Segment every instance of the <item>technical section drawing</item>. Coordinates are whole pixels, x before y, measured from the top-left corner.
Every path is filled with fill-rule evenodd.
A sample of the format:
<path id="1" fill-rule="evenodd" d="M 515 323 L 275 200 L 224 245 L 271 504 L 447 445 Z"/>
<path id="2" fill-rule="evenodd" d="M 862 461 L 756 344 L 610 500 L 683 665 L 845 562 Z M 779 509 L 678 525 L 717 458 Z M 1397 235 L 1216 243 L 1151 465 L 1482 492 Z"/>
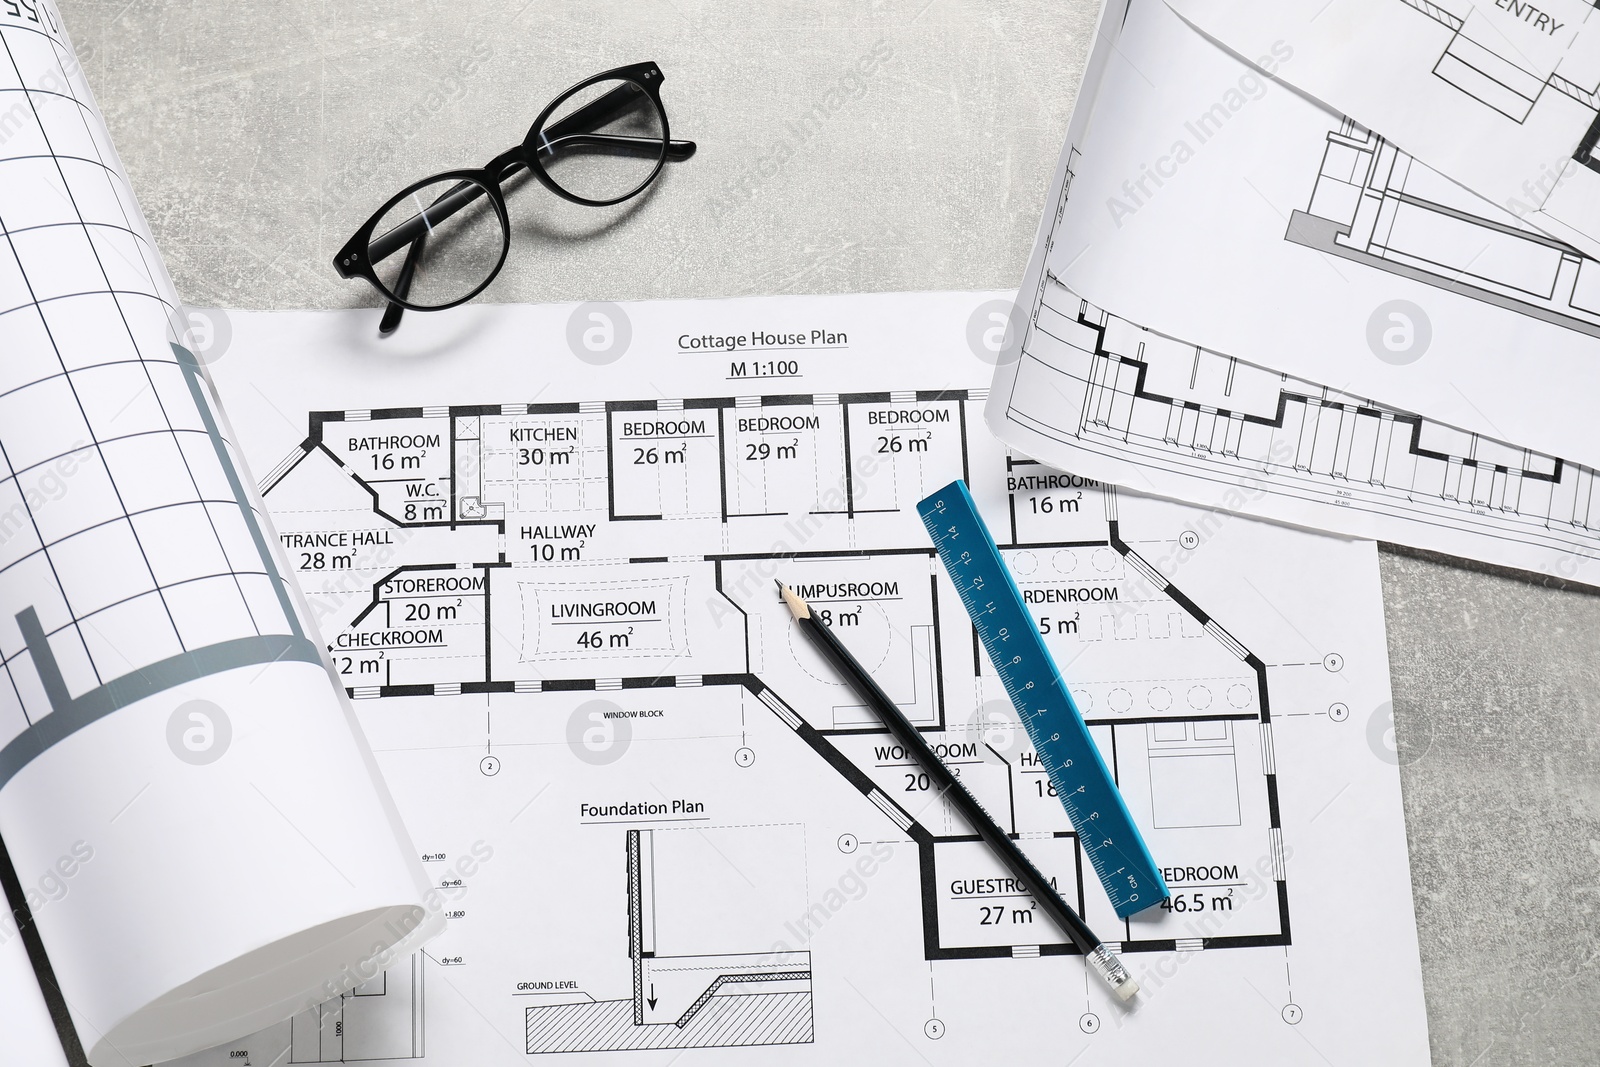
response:
<path id="1" fill-rule="evenodd" d="M 772 871 L 775 857 L 793 864 L 799 857 L 781 849 L 745 850 L 724 865 L 711 862 L 738 846 L 729 839 L 754 835 L 708 829 L 697 833 L 633 829 L 625 831 L 628 942 L 633 988 L 630 997 L 599 1001 L 583 993 L 540 996 L 541 1003 L 524 1008 L 528 1054 L 675 1048 L 729 1047 L 810 1043 L 813 1039 L 812 971 L 810 951 L 760 951 L 783 931 L 728 907 L 741 879 L 752 889 L 769 879 L 793 878 L 795 871 Z M 682 952 L 691 946 L 730 948 L 728 927 L 737 927 L 731 942 L 744 941 L 749 951 Z M 721 871 L 727 876 L 720 882 L 707 871 Z"/>
<path id="2" fill-rule="evenodd" d="M 1495 186 L 1537 209 L 1560 179 L 1564 156 L 1593 171 L 1594 132 L 1600 119 L 1600 55 L 1588 0 L 1545 0 L 1540 4 L 1501 0 L 1354 0 L 1331 18 L 1324 18 L 1326 5 L 1304 2 L 1219 5 L 1177 0 L 1176 9 L 1199 29 L 1245 56 L 1267 41 L 1287 46 L 1286 80 L 1325 105 L 1392 131 L 1407 145 L 1470 186 L 1499 202 Z M 1515 190 L 1521 174 L 1532 179 L 1524 190 Z M 1495 159 L 1521 151 L 1525 159 Z M 1350 56 L 1364 56 L 1370 61 L 1349 63 Z"/>
<path id="3" fill-rule="evenodd" d="M 225 1045 L 172 1062 L 173 1067 L 223 1067 L 228 1064 L 256 1067 L 264 1065 L 353 1063 L 424 1060 L 427 1054 L 425 988 L 426 953 L 416 953 L 337 997 L 294 1015 L 291 1019 Z"/>
<path id="4" fill-rule="evenodd" d="M 1592 172 L 1600 173 L 1600 112 L 1585 132 L 1573 156 L 1574 160 Z"/>
<path id="5" fill-rule="evenodd" d="M 1307 210 L 1293 210 L 1284 239 L 1595 337 L 1600 337 L 1600 262 L 1531 227 L 1413 159 L 1379 136 L 1346 119 L 1327 136 L 1327 146 Z"/>
<path id="6" fill-rule="evenodd" d="M 1594 257 L 1593 243 L 1551 226 L 1542 204 L 1564 197 L 1573 202 L 1588 173 L 1568 159 L 1594 111 L 1561 137 L 1539 116 L 1549 105 L 1581 107 L 1560 93 L 1545 93 L 1527 126 L 1517 126 L 1430 73 L 1439 53 L 1419 43 L 1421 31 L 1443 28 L 1395 0 L 1353 0 L 1328 7 L 1305 0 L 1217 4 L 1208 0 L 1134 1 L 1115 36 L 1116 46 L 1095 94 L 1095 116 L 1064 151 L 1035 274 L 1030 276 L 1016 325 L 1028 318 L 1045 274 L 1096 306 L 1162 334 L 1492 438 L 1600 468 L 1600 451 L 1584 400 L 1600 387 L 1600 361 L 1595 361 L 1587 272 L 1569 249 Z M 1364 131 L 1376 131 L 1420 162 L 1397 170 Z M 1414 342 L 1387 330 L 1393 307 L 1411 310 Z M 1170 74 L 1149 100 L 1140 69 Z M 1206 111 L 1196 106 L 1232 83 L 1240 92 Z M 1317 90 L 1323 79 L 1350 88 L 1350 103 Z M 1348 62 L 1364 49 L 1379 50 L 1388 61 Z M 1583 41 L 1600 52 L 1600 34 L 1587 33 Z M 1001 365 L 1000 380 L 1010 386 L 1011 366 Z M 1369 173 L 1363 146 L 1378 157 Z M 1465 170 L 1456 157 L 1493 173 Z M 1531 225 L 1547 240 L 1528 240 Z"/>
<path id="7" fill-rule="evenodd" d="M 424 957 L 420 952 L 335 999 L 294 1017 L 291 1021 L 288 1063 L 304 1064 L 360 1062 L 374 1060 L 419 1059 L 425 1055 L 424 1024 Z"/>
<path id="8" fill-rule="evenodd" d="M 1521 126 L 1527 123 L 1547 91 L 1559 99 L 1565 123 L 1588 126 L 1571 159 L 1590 170 L 1600 172 L 1595 150 L 1600 138 L 1600 77 L 1595 76 L 1593 58 L 1579 40 L 1592 4 L 1556 2 L 1543 8 L 1531 3 L 1493 3 L 1494 12 L 1470 0 L 1399 0 L 1435 23 L 1450 35 L 1432 68 L 1432 75 L 1478 103 Z M 1504 21 L 1518 21 L 1531 32 L 1519 34 L 1513 42 Z"/>
<path id="9" fill-rule="evenodd" d="M 1532 4 L 1495 4 L 1536 31 L 1513 44 L 1501 25 L 1473 3 L 1441 3 L 1436 0 L 1400 0 L 1406 5 L 1436 22 L 1451 34 L 1431 73 L 1469 97 L 1519 124 L 1525 122 L 1547 88 L 1600 113 L 1600 88 L 1586 88 L 1557 72 L 1579 28 L 1561 20 L 1569 16 L 1540 9 Z M 1465 15 L 1453 12 L 1450 6 L 1465 6 Z M 1542 47 L 1530 46 L 1536 40 Z"/>
<path id="10" fill-rule="evenodd" d="M 1145 483 L 1175 495 L 1356 534 L 1393 540 L 1594 582 L 1587 568 L 1600 558 L 1600 489 L 1595 471 L 1246 363 L 1151 332 L 1093 306 L 1048 280 L 1036 305 L 1007 405 L 1007 417 L 1043 437 L 1069 445 L 1085 456 L 1080 468 L 1110 476 L 1104 463 L 1140 463 Z"/>

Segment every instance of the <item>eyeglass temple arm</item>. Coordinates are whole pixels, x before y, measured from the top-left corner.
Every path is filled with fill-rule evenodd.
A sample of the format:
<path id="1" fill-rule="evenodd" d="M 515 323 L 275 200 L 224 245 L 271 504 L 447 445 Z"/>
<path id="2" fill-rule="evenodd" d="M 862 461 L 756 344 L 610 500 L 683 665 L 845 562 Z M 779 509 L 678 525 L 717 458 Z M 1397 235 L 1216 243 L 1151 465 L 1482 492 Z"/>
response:
<path id="1" fill-rule="evenodd" d="M 427 239 L 426 232 L 416 238 L 412 243 L 397 279 L 393 292 L 400 299 L 406 299 L 419 261 Z M 380 336 L 387 336 L 397 329 L 405 311 L 404 306 L 391 300 L 386 308 L 379 325 Z"/>
<path id="2" fill-rule="evenodd" d="M 634 154 L 644 157 L 655 155 L 657 142 L 654 138 L 599 134 L 593 132 L 646 99 L 644 89 L 630 82 L 621 85 L 559 120 L 544 127 L 540 132 L 540 154 L 554 154 L 556 148 L 606 145 L 623 150 L 623 154 Z M 669 161 L 681 161 L 690 158 L 697 148 L 693 141 L 673 140 L 668 143 L 667 157 Z M 638 147 L 638 152 L 627 152 L 626 147 Z"/>
<path id="3" fill-rule="evenodd" d="M 541 132 L 545 138 L 555 140 L 572 134 L 593 132 L 625 111 L 638 105 L 644 97 L 644 91 L 636 84 L 626 82 L 544 128 Z"/>
<path id="4" fill-rule="evenodd" d="M 651 158 L 659 154 L 661 141 L 656 138 L 627 135 L 588 133 L 577 133 L 551 139 L 541 138 L 540 155 L 553 156 L 559 151 L 576 148 L 604 148 L 617 155 L 627 155 L 639 158 Z M 695 153 L 697 146 L 694 141 L 672 140 L 667 144 L 666 159 L 673 162 L 686 160 Z"/>
<path id="5" fill-rule="evenodd" d="M 368 249 L 369 264 L 380 263 L 403 247 L 416 241 L 427 233 L 439 222 L 449 217 L 484 194 L 483 187 L 473 182 L 463 181 L 448 190 L 417 214 L 378 237 L 373 238 Z"/>

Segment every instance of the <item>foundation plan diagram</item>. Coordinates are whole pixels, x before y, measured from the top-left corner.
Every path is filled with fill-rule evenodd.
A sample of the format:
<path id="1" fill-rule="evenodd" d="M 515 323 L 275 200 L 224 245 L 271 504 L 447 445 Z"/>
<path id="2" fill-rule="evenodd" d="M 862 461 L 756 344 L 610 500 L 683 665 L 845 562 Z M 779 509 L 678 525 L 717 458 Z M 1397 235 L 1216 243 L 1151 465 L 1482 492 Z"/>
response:
<path id="1" fill-rule="evenodd" d="M 1330 132 L 1306 210 L 1295 209 L 1290 215 L 1285 240 L 1600 339 L 1600 263 L 1574 248 L 1522 223 L 1410 157 L 1380 136 L 1345 118 Z"/>
<path id="2" fill-rule="evenodd" d="M 1395 763 L 1368 739 L 1386 721 L 1387 673 L 1373 549 L 1139 496 L 1008 453 L 982 424 L 990 365 L 964 342 L 966 326 L 1009 294 L 918 295 L 489 309 L 448 380 L 416 365 L 377 383 L 342 344 L 355 315 L 235 316 L 233 349 L 214 369 L 292 568 L 435 886 L 449 929 L 418 956 L 277 1028 L 192 1059 L 192 1064 L 308 1062 L 525 1063 L 965 1063 L 1174 1053 L 1192 1043 L 1297 1064 L 1373 1042 L 1426 1052 Z M 967 479 L 1174 895 L 1126 921 L 1116 918 L 915 514 L 917 500 L 957 477 Z M 773 579 L 807 597 L 1073 906 L 1128 960 L 1148 994 L 1133 1013 L 1114 1008 L 1071 945 L 791 624 Z M 632 344 L 616 364 L 573 358 L 567 319 L 591 313 L 625 318 Z M 1401 996 L 1350 980 L 1375 950 L 1396 955 Z M 1350 819 L 1372 837 L 1359 856 L 1338 851 Z M 1383 938 L 1382 947 L 1348 935 L 1357 917 Z M 1372 1031 L 1350 1034 L 1347 1011 L 1362 1010 Z"/>

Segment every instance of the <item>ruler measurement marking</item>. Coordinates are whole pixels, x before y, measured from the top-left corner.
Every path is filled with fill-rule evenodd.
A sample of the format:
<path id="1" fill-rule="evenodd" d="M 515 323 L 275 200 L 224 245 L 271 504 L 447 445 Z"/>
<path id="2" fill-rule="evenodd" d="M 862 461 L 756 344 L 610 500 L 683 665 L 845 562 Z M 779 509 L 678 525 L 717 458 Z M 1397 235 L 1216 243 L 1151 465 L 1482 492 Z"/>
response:
<path id="1" fill-rule="evenodd" d="M 1169 894 L 1047 649 L 1032 625 L 1032 618 L 963 483 L 956 482 L 921 502 L 918 508 L 940 558 L 1006 690 L 1090 862 L 1120 916 L 1125 917 L 1159 902 Z M 1025 638 L 1014 628 L 1026 626 Z M 963 531 L 970 533 L 963 548 Z"/>

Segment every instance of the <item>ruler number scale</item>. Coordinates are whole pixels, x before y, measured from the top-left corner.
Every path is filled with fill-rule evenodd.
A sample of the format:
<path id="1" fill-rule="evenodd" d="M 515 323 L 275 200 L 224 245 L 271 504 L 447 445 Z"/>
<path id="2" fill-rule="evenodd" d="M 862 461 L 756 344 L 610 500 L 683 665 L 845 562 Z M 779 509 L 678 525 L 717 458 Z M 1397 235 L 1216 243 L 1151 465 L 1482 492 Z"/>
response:
<path id="1" fill-rule="evenodd" d="M 1118 915 L 1124 918 L 1161 902 L 1169 895 L 1165 884 L 1035 624 L 1020 591 L 979 514 L 966 485 L 959 479 L 921 501 L 917 507 L 936 549 L 1021 720 L 1091 863 Z"/>

